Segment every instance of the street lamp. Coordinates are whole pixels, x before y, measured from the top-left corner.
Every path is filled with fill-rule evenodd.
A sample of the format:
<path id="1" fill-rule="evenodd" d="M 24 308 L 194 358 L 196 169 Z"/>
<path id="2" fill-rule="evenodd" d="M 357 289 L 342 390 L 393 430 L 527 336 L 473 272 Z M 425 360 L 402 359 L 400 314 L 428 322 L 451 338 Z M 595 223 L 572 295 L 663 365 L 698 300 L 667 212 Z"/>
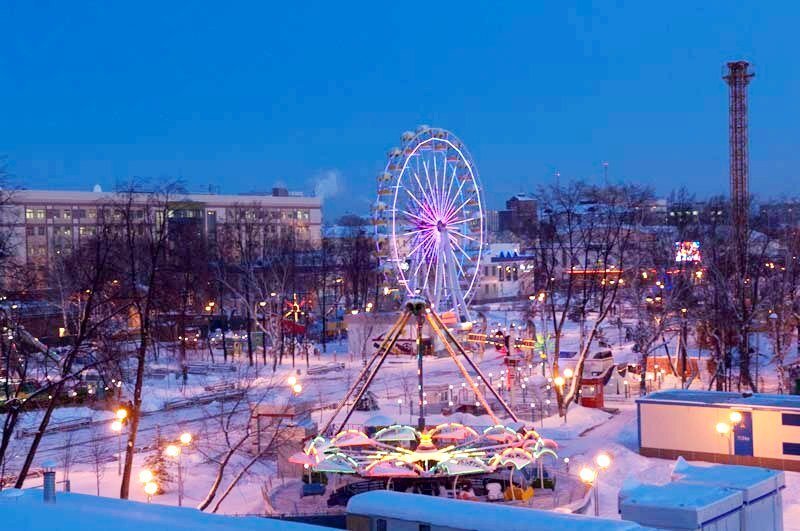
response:
<path id="1" fill-rule="evenodd" d="M 121 438 L 123 426 L 123 422 L 120 420 L 114 420 L 111 424 L 111 430 L 117 433 L 118 443 L 118 454 L 117 458 L 118 464 L 118 476 L 121 476 L 122 470 L 121 459 L 122 455 L 121 444 Z M 119 410 L 120 412 L 125 410 Z"/>
<path id="2" fill-rule="evenodd" d="M 729 419 L 732 425 L 736 425 L 740 423 L 741 422 L 743 417 L 741 413 L 737 411 L 731 411 L 729 415 Z"/>
<path id="3" fill-rule="evenodd" d="M 563 373 L 565 378 L 569 379 L 573 377 L 574 375 L 574 371 L 570 368 L 566 368 Z"/>
<path id="4" fill-rule="evenodd" d="M 287 380 L 287 383 L 290 387 L 295 385 L 297 382 L 297 380 L 295 376 L 289 376 Z"/>
<path id="5" fill-rule="evenodd" d="M 141 470 L 138 477 L 139 477 L 139 481 L 144 484 L 151 482 L 153 480 L 154 476 L 151 470 L 147 469 L 142 469 L 144 470 Z"/>
<path id="6" fill-rule="evenodd" d="M 303 388 L 301 384 L 297 383 L 295 383 L 292 387 L 292 391 L 293 391 L 295 395 L 297 395 L 301 393 Z"/>
<path id="7" fill-rule="evenodd" d="M 594 505 L 594 512 L 595 516 L 599 516 L 599 500 L 597 494 L 597 490 L 595 487 L 595 482 L 598 474 L 591 468 L 587 467 L 583 467 L 579 472 L 579 479 L 592 490 Z"/>
<path id="8" fill-rule="evenodd" d="M 128 415 L 128 411 L 124 408 L 119 408 L 115 413 L 116 420 L 123 421 L 126 419 Z"/>
<path id="9" fill-rule="evenodd" d="M 732 436 L 731 438 L 732 429 L 731 425 L 725 422 L 720 422 L 716 424 L 715 428 L 718 434 L 722 437 L 727 437 L 728 441 L 728 451 L 729 455 L 732 455 Z"/>
<path id="10" fill-rule="evenodd" d="M 192 442 L 193 438 L 191 434 L 187 432 L 185 432 L 180 435 L 179 439 L 181 443 L 181 444 L 185 446 L 190 444 Z"/>
<path id="11" fill-rule="evenodd" d="M 158 485 L 153 481 L 149 481 L 144 484 L 144 491 L 147 495 L 147 499 L 148 503 L 150 503 L 153 495 L 157 494 L 158 489 Z"/>
<path id="12" fill-rule="evenodd" d="M 180 446 L 173 444 L 169 444 L 165 449 L 165 454 L 169 457 L 173 458 L 177 458 L 178 462 L 178 507 L 182 506 L 183 492 L 182 456 L 182 452 Z"/>

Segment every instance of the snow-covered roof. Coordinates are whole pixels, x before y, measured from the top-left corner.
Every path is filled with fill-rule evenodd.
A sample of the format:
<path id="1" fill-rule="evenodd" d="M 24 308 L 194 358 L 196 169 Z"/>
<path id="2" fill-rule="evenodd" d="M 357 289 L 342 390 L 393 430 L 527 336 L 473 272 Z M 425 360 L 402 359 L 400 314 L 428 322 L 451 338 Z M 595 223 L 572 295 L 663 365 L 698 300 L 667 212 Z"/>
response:
<path id="1" fill-rule="evenodd" d="M 785 476 L 783 471 L 757 467 L 733 465 L 721 465 L 703 466 L 691 465 L 680 457 L 676 462 L 672 475 L 674 480 L 678 480 L 684 483 L 690 483 L 730 488 L 742 491 L 745 501 L 749 502 L 780 490 L 785 486 Z"/>
<path id="2" fill-rule="evenodd" d="M 678 403 L 699 404 L 720 407 L 738 407 L 784 409 L 800 409 L 800 395 L 754 394 L 745 394 L 730 392 L 687 390 L 674 389 L 654 392 L 644 397 L 637 399 L 637 403 Z"/>
<path id="3" fill-rule="evenodd" d="M 636 523 L 617 520 L 611 520 L 510 506 L 501 504 L 456 500 L 445 498 L 387 491 L 371 491 L 354 496 L 348 501 L 347 510 L 349 514 L 381 517 L 416 522 L 457 529 L 469 529 L 477 531 L 528 531 L 532 529 L 566 531 L 589 530 L 628 531 L 644 529 Z"/>
<path id="4" fill-rule="evenodd" d="M 18 496 L 0 496 L 0 520 L 6 528 L 31 531 L 112 529 L 116 531 L 139 531 L 161 529 L 201 531 L 218 531 L 235 529 L 239 531 L 319 531 L 327 528 L 272 519 L 251 517 L 234 517 L 204 513 L 194 508 L 149 504 L 131 501 L 72 493 L 58 493 L 56 504 L 46 504 L 42 502 L 43 495 L 41 489 L 27 489 Z"/>
<path id="5" fill-rule="evenodd" d="M 706 524 L 722 516 L 739 510 L 743 504 L 743 498 L 740 491 L 726 488 L 678 482 L 661 485 L 642 484 L 622 488 L 619 493 L 619 507 L 623 518 L 633 519 L 645 525 L 661 528 L 680 529 L 701 529 Z"/>

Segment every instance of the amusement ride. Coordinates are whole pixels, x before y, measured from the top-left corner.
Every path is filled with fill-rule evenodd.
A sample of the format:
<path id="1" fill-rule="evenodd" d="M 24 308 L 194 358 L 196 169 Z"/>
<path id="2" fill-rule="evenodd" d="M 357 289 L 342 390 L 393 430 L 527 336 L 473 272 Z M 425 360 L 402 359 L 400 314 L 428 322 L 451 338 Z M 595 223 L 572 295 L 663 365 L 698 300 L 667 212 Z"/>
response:
<path id="1" fill-rule="evenodd" d="M 483 205 L 477 169 L 463 142 L 447 130 L 424 126 L 402 135 L 403 145 L 390 151 L 385 170 L 378 178 L 378 199 L 374 207 L 375 238 L 388 280 L 402 287 L 407 299 L 396 320 L 377 347 L 320 432 L 306 444 L 304 450 L 292 456 L 289 461 L 303 465 L 308 471 L 352 475 L 368 478 L 452 478 L 454 487 L 459 476 L 494 473 L 500 469 L 518 470 L 535 463 L 540 467 L 545 454 L 557 458 L 553 443 L 541 438 L 535 430 L 526 428 L 462 345 L 457 332 L 460 325 L 469 324 L 469 303 L 477 282 L 484 239 Z M 352 415 L 407 327 L 416 329 L 417 409 L 419 414 L 416 426 L 392 424 L 375 431 L 346 428 Z M 491 420 L 491 426 L 480 429 L 455 422 L 432 425 L 426 423 L 425 376 L 424 358 L 427 351 L 423 336 L 425 327 L 438 348 L 450 358 L 484 412 Z"/>

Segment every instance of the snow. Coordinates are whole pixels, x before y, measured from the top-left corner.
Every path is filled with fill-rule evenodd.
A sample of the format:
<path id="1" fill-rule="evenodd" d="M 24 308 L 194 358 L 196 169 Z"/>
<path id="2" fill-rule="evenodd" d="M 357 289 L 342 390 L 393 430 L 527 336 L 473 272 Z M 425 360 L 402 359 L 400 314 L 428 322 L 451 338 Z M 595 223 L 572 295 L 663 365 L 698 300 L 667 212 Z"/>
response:
<path id="1" fill-rule="evenodd" d="M 175 507 L 71 493 L 58 493 L 56 504 L 43 504 L 41 489 L 30 489 L 15 497 L 0 497 L 0 518 L 5 528 L 18 531 L 81 530 L 88 531 L 112 529 L 116 531 L 141 531 L 145 529 L 159 529 L 209 531 L 233 529 L 245 531 L 270 531 L 274 530 L 299 531 L 325 529 L 320 527 L 265 518 L 247 517 L 241 518 L 203 513 L 195 509 Z"/>
<path id="2" fill-rule="evenodd" d="M 733 465 L 723 465 L 701 466 L 691 465 L 679 457 L 673 470 L 673 479 L 686 483 L 693 483 L 731 488 L 742 491 L 746 502 L 759 498 L 765 494 L 772 493 L 784 487 L 786 482 L 784 472 L 763 468 Z"/>
<path id="3" fill-rule="evenodd" d="M 620 511 L 623 518 L 634 520 L 646 525 L 679 529 L 698 529 L 706 523 L 727 514 L 735 512 L 743 506 L 743 497 L 740 491 L 726 488 L 675 482 L 664 485 L 650 485 L 642 484 L 619 491 Z"/>
<path id="4" fill-rule="evenodd" d="M 573 531 L 584 530 L 613 531 L 638 530 L 643 528 L 634 523 L 617 520 L 601 519 L 569 514 L 480 502 L 455 500 L 445 498 L 386 491 L 373 491 L 357 495 L 350 499 L 347 508 L 349 514 L 377 516 L 414 522 L 421 522 L 443 527 L 469 529 L 477 531 L 528 531 L 532 529 L 543 530 Z"/>
<path id="5" fill-rule="evenodd" d="M 714 405 L 718 404 L 728 407 L 734 406 L 751 407 L 772 407 L 784 409 L 800 409 L 800 395 L 753 394 L 745 395 L 739 393 L 712 391 L 690 390 L 673 389 L 654 392 L 645 397 L 640 398 L 638 402 L 672 402 L 695 403 Z"/>

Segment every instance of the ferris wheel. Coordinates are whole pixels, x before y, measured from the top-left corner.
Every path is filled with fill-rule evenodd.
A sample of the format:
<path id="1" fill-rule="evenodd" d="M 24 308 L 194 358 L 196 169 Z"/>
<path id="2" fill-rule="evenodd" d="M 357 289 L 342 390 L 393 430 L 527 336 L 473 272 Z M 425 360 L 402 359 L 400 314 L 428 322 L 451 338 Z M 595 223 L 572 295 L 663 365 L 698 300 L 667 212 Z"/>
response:
<path id="1" fill-rule="evenodd" d="M 485 236 L 482 195 L 477 169 L 464 144 L 452 133 L 443 129 L 420 126 L 416 131 L 403 133 L 401 147 L 390 150 L 385 168 L 378 176 L 378 198 L 373 207 L 373 220 L 378 251 L 384 271 L 389 281 L 410 295 L 421 294 L 428 298 L 432 307 L 439 313 L 453 311 L 459 321 L 470 320 L 468 305 L 476 288 Z"/>

